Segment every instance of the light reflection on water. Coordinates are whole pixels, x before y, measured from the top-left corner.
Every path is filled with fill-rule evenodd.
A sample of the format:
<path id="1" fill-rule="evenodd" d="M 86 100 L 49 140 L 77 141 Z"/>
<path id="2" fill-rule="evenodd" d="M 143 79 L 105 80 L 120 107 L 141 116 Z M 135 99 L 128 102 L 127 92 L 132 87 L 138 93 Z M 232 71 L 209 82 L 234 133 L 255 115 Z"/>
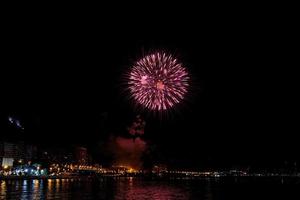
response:
<path id="1" fill-rule="evenodd" d="M 234 181 L 227 181 L 220 179 L 213 180 L 207 179 L 202 180 L 156 181 L 147 181 L 136 178 L 121 178 L 117 179 L 100 179 L 96 180 L 86 179 L 60 179 L 38 180 L 0 180 L 1 187 L 0 192 L 0 199 L 19 199 L 23 200 L 34 199 L 87 199 L 136 200 L 165 200 L 174 199 L 178 200 L 195 199 L 205 200 L 234 199 L 269 199 L 273 197 L 282 197 L 285 199 L 289 199 L 286 194 L 298 194 L 299 180 L 292 184 L 282 185 L 280 181 L 273 181 L 263 182 L 259 181 L 239 180 L 238 183 Z"/>
<path id="2" fill-rule="evenodd" d="M 152 183 L 140 181 L 135 182 L 134 183 L 132 179 L 129 179 L 129 184 L 126 184 L 126 182 L 118 182 L 117 188 L 117 192 L 114 198 L 114 199 L 118 200 L 129 199 L 150 199 L 157 200 L 178 199 L 189 199 L 188 196 L 189 198 L 188 192 L 178 186 L 161 184 L 157 184 L 157 182 L 152 182 Z"/>
<path id="3" fill-rule="evenodd" d="M 166 184 L 156 184 L 159 182 L 151 182 L 139 180 L 132 178 L 126 178 L 122 179 L 113 179 L 107 180 L 103 179 L 95 181 L 86 179 L 82 180 L 64 179 L 34 180 L 1 180 L 1 184 L 0 199 L 19 199 L 24 200 L 31 199 L 35 200 L 36 199 L 112 199 L 116 200 L 131 199 L 144 199 L 142 200 L 151 199 L 155 200 L 174 199 L 188 199 L 188 193 L 179 187 Z"/>

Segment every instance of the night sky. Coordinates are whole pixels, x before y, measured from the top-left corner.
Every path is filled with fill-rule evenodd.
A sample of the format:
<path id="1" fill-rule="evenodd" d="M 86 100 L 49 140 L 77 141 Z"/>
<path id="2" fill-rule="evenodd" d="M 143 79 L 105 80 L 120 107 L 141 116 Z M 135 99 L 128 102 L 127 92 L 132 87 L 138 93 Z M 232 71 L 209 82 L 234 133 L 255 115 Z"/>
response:
<path id="1" fill-rule="evenodd" d="M 127 19 L 123 21 L 83 20 L 66 18 L 62 20 L 21 20 L 7 25 L 2 41 L 1 93 L 0 111 L 1 115 L 1 137 L 5 136 L 7 116 L 11 115 L 20 119 L 24 124 L 25 129 L 22 136 L 25 140 L 44 145 L 82 144 L 92 149 L 98 141 L 105 141 L 109 136 L 123 134 L 137 114 L 143 116 L 147 123 L 144 137 L 150 143 L 155 146 L 164 157 L 191 166 L 217 166 L 241 164 L 272 163 L 282 164 L 285 160 L 292 161 L 299 160 L 299 145 L 296 140 L 298 116 L 298 78 L 293 68 L 297 66 L 295 62 L 296 53 L 295 49 L 296 41 L 292 31 L 282 21 L 240 19 L 239 17 L 229 18 L 207 16 L 197 20 L 183 19 L 179 20 L 172 18 L 147 20 L 144 24 Z M 133 102 L 129 100 L 124 87 L 124 75 L 135 61 L 145 54 L 158 49 L 172 53 L 186 66 L 192 76 L 192 86 L 184 104 L 160 117 L 141 109 L 135 109 Z"/>

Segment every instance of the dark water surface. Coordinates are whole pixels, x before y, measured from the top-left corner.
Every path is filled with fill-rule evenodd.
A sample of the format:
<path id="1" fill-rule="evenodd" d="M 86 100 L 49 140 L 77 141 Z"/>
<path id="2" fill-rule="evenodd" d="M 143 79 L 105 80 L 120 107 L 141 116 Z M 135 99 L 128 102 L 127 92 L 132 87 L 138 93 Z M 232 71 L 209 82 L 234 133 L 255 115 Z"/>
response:
<path id="1" fill-rule="evenodd" d="M 296 178 L 292 179 L 270 178 L 251 178 L 223 178 L 211 179 L 189 180 L 177 180 L 161 181 L 145 180 L 137 178 L 121 178 L 115 179 L 111 178 L 101 179 L 70 179 L 36 180 L 0 180 L 1 186 L 0 195 L 0 199 L 19 199 L 23 200 L 32 199 L 76 199 L 80 200 L 89 199 L 111 199 L 120 200 L 129 199 L 146 200 L 150 199 L 159 200 L 166 200 L 173 199 L 184 200 L 188 199 L 211 200 L 217 200 L 226 199 L 230 200 L 257 199 L 295 199 L 300 200 L 300 180 Z"/>

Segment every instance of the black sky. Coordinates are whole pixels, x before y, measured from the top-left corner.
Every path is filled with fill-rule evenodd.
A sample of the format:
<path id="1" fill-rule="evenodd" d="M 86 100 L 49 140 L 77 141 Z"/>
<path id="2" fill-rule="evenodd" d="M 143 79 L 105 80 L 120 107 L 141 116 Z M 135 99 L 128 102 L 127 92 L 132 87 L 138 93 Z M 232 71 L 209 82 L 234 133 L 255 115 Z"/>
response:
<path id="1" fill-rule="evenodd" d="M 283 21 L 270 17 L 259 19 L 208 15 L 204 17 L 180 20 L 170 17 L 139 22 L 127 18 L 122 21 L 72 18 L 40 20 L 19 20 L 14 23 L 8 23 L 2 37 L 1 98 L 1 117 L 3 121 L 7 115 L 16 115 L 24 121 L 26 138 L 37 143 L 82 143 L 92 146 L 96 140 L 101 140 L 110 134 L 124 131 L 136 114 L 142 114 L 148 123 L 145 137 L 155 144 L 170 157 L 197 162 L 239 162 L 274 160 L 281 162 L 287 159 L 294 160 L 299 159 L 298 153 L 299 147 L 295 138 L 297 133 L 298 93 L 297 78 L 293 67 L 297 67 L 295 46 L 298 42 L 292 29 Z M 193 79 L 193 89 L 183 107 L 177 110 L 162 120 L 158 120 L 147 112 L 136 110 L 127 98 L 122 85 L 122 76 L 134 61 L 145 53 L 161 48 L 178 56 L 190 72 Z"/>

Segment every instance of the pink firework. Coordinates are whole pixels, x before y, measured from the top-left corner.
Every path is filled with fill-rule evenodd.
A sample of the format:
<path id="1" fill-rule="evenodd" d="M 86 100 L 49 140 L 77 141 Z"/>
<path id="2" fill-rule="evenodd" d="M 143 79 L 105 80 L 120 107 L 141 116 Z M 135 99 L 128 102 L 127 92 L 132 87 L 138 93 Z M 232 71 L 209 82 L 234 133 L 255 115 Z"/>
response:
<path id="1" fill-rule="evenodd" d="M 188 73 L 186 70 L 178 60 L 170 55 L 165 54 L 167 53 L 156 52 L 156 53 L 151 54 L 144 57 L 135 63 L 131 70 L 128 83 L 130 92 L 132 96 L 138 103 L 151 110 L 157 111 L 166 110 L 181 102 L 187 92 L 189 78 Z"/>

